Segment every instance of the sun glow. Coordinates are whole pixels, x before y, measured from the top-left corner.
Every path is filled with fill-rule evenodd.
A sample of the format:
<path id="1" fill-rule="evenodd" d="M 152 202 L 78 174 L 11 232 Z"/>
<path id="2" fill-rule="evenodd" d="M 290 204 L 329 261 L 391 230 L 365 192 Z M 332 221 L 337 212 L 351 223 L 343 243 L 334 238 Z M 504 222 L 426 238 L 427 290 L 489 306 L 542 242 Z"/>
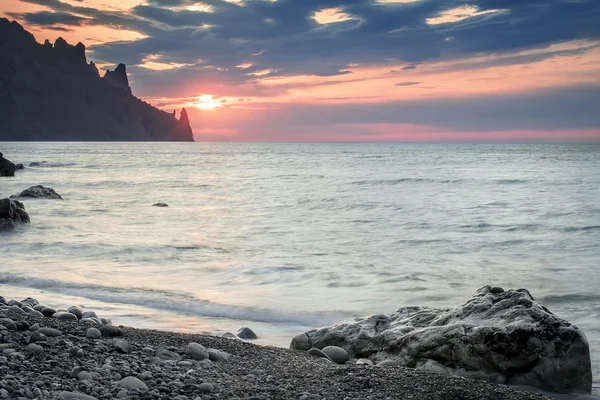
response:
<path id="1" fill-rule="evenodd" d="M 210 110 L 222 107 L 222 103 L 219 102 L 215 99 L 214 99 L 212 95 L 203 95 L 199 97 L 198 96 L 198 100 L 194 105 L 194 106 L 200 109 L 206 110 Z"/>

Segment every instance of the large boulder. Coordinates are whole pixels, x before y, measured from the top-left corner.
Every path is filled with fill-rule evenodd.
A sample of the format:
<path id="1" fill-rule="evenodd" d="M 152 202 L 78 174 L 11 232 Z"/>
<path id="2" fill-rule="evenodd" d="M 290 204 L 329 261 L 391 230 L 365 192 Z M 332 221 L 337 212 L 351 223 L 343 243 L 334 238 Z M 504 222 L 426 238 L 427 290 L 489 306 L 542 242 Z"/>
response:
<path id="1" fill-rule="evenodd" d="M 11 198 L 24 198 L 22 197 L 35 198 L 58 199 L 63 200 L 62 196 L 59 195 L 54 189 L 42 186 L 43 185 L 37 185 L 29 188 L 25 190 L 18 194 L 11 196 Z"/>
<path id="2" fill-rule="evenodd" d="M 16 170 L 16 166 L 10 161 L 8 159 L 4 158 L 2 153 L 0 151 L 0 176 L 14 176 Z"/>
<path id="3" fill-rule="evenodd" d="M 16 200 L 12 200 L 8 198 L 0 199 L 0 229 L 14 227 L 16 222 L 17 223 L 21 222 L 25 223 L 29 223 L 30 219 L 28 214 L 25 209 L 24 204 Z"/>
<path id="4" fill-rule="evenodd" d="M 385 360 L 395 361 L 399 365 L 513 385 L 526 385 L 561 393 L 574 392 L 590 393 L 592 376 L 589 348 L 585 335 L 579 328 L 553 314 L 545 307 L 536 301 L 526 289 L 504 291 L 500 288 L 485 286 L 477 291 L 468 301 L 453 309 L 434 309 L 426 307 L 409 307 L 400 309 L 390 315 L 375 315 L 341 322 L 331 326 L 312 330 L 293 339 L 290 348 L 303 350 L 307 347 L 322 349 L 328 346 L 338 346 L 344 348 L 353 358 L 369 358 L 376 363 Z"/>

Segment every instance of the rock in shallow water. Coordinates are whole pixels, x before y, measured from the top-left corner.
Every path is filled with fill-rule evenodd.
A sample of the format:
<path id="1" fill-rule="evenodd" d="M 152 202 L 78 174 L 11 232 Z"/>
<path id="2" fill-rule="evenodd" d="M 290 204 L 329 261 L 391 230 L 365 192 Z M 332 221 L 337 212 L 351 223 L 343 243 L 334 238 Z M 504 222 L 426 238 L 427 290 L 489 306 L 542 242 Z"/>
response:
<path id="1" fill-rule="evenodd" d="M 249 328 L 248 327 L 244 327 L 237 331 L 237 336 L 242 339 L 249 340 L 257 339 L 257 335 Z"/>
<path id="2" fill-rule="evenodd" d="M 30 219 L 29 215 L 25 209 L 24 205 L 19 201 L 6 198 L 0 200 L 0 228 L 10 228 L 15 226 L 15 223 L 29 223 Z"/>
<path id="3" fill-rule="evenodd" d="M 341 322 L 332 326 L 306 332 L 311 347 L 321 349 L 328 346 L 338 346 L 344 348 L 351 356 L 369 358 L 375 361 L 389 360 L 403 366 L 447 373 L 514 385 L 526 385 L 556 392 L 591 392 L 591 364 L 588 344 L 584 334 L 575 326 L 549 312 L 547 308 L 535 301 L 526 289 L 504 291 L 487 286 L 480 289 L 466 302 L 454 309 L 433 309 L 425 307 L 410 307 L 400 309 L 390 315 L 377 315 Z M 304 341 L 292 341 L 293 348 L 300 343 L 305 347 Z"/>
<path id="4" fill-rule="evenodd" d="M 45 187 L 41 185 L 37 185 L 29 188 L 25 190 L 18 194 L 11 196 L 11 198 L 24 198 L 22 197 L 35 198 L 58 199 L 63 200 L 63 198 L 51 188 Z"/>

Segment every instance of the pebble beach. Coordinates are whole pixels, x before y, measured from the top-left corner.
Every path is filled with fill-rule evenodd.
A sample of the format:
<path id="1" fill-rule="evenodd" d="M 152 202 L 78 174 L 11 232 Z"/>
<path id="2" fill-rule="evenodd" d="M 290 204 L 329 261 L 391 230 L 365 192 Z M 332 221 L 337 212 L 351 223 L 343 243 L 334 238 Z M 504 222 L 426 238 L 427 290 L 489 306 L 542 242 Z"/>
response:
<path id="1" fill-rule="evenodd" d="M 168 332 L 97 323 L 90 318 L 86 321 L 65 320 L 28 313 L 15 304 L 0 306 L 0 398 L 17 399 L 177 399 L 209 400 L 218 399 L 296 399 L 300 400 L 349 399 L 492 399 L 549 399 L 544 396 L 480 381 L 391 366 L 384 367 L 358 364 L 352 359 L 342 366 L 324 358 L 314 357 L 305 352 L 253 344 L 238 338 Z"/>

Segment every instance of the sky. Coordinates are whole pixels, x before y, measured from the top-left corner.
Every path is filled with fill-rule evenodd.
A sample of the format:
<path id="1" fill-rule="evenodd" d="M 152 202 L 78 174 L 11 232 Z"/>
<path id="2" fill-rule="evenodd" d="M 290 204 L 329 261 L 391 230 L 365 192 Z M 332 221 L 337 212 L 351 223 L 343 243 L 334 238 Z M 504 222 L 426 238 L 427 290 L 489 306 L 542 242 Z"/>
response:
<path id="1" fill-rule="evenodd" d="M 62 37 L 72 44 L 84 42 L 88 59 L 104 69 L 125 63 L 134 95 L 168 112 L 186 106 L 197 141 L 319 141 L 566 142 L 600 142 L 600 0 L 118 0 L 0 0 L 0 15 L 19 22 L 41 42 Z"/>

